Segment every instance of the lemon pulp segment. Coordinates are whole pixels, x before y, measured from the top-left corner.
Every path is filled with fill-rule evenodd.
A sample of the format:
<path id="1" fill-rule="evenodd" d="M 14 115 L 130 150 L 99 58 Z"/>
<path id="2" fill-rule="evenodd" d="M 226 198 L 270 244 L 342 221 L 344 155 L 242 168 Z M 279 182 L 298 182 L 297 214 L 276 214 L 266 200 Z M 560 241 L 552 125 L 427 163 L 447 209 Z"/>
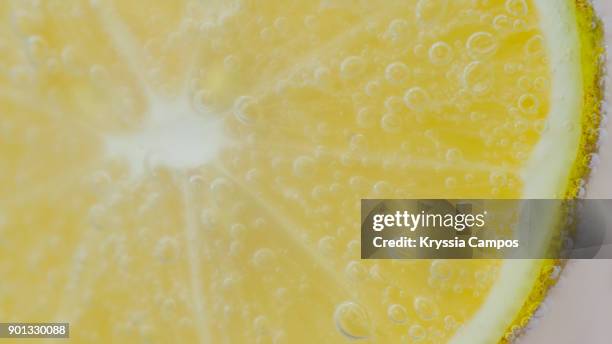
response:
<path id="1" fill-rule="evenodd" d="M 570 172 L 585 149 L 584 118 L 583 81 L 593 75 L 582 49 L 578 14 L 586 3 L 517 0 L 321 1 L 216 1 L 23 0 L 0 2 L 0 277 L 0 318 L 6 321 L 68 321 L 74 342 L 190 342 L 299 343 L 351 341 L 427 343 L 499 340 L 518 315 L 530 315 L 524 308 L 541 272 L 551 262 L 482 260 L 360 261 L 359 208 L 361 198 L 486 198 L 561 197 L 584 171 Z"/>

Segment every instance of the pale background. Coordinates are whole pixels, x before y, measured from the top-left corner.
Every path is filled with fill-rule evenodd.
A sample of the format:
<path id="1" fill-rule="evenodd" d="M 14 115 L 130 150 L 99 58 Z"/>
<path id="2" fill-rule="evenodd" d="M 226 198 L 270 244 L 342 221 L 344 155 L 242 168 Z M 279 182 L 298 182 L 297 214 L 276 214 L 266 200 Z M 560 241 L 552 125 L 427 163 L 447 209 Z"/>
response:
<path id="1" fill-rule="evenodd" d="M 575 260 L 569 262 L 561 275 L 557 284 L 551 291 L 543 307 L 525 333 L 518 342 L 522 344 L 543 344 L 547 343 L 562 344 L 612 344 L 612 260 Z M 612 198 L 612 138 L 609 137 L 602 146 L 599 153 L 599 161 L 592 176 L 587 189 L 587 198 Z M 607 28 L 606 40 L 608 47 L 612 47 L 612 0 L 596 0 L 595 4 Z M 609 86 L 606 96 L 608 103 L 605 107 L 609 114 L 612 114 L 612 64 L 608 61 L 608 68 L 606 81 Z M 609 136 L 612 132 L 612 121 L 610 119 L 605 129 Z"/>

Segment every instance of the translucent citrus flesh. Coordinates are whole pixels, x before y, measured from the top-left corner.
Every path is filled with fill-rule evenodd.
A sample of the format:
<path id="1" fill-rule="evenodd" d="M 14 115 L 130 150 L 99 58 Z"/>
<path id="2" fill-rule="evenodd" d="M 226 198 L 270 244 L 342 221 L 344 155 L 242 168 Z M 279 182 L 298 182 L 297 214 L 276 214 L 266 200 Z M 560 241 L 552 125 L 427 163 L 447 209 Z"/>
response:
<path id="1" fill-rule="evenodd" d="M 359 259 L 359 201 L 363 198 L 521 198 L 523 182 L 518 175 L 539 139 L 549 107 L 550 71 L 536 12 L 531 1 L 389 1 L 381 2 L 313 1 L 50 1 L 5 1 L 0 3 L 0 157 L 0 318 L 6 321 L 69 321 L 75 342 L 219 342 L 337 342 L 351 338 L 430 343 L 446 341 L 479 310 L 498 273 L 500 261 L 363 261 Z"/>

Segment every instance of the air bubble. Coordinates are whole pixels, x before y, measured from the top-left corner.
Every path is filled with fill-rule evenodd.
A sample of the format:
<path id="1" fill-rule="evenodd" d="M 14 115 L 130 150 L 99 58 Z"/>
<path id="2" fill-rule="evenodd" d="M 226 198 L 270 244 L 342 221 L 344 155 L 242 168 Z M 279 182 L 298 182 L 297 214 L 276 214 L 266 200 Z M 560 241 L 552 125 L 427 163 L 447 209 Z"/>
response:
<path id="1" fill-rule="evenodd" d="M 419 87 L 413 87 L 406 92 L 403 98 L 405 105 L 411 110 L 420 112 L 426 109 L 431 100 L 429 94 L 423 88 Z"/>
<path id="2" fill-rule="evenodd" d="M 224 62 L 224 66 L 226 70 L 231 71 L 237 71 L 239 67 L 239 65 L 238 58 L 234 55 L 229 55 L 225 57 Z"/>
<path id="3" fill-rule="evenodd" d="M 426 331 L 421 325 L 415 324 L 409 327 L 408 333 L 414 342 L 419 342 L 426 338 Z"/>
<path id="4" fill-rule="evenodd" d="M 469 53 L 472 58 L 477 59 L 481 59 L 492 56 L 496 52 L 498 47 L 498 43 L 495 37 L 491 34 L 487 32 L 476 32 L 469 37 L 466 45 Z"/>
<path id="5" fill-rule="evenodd" d="M 193 104 L 196 111 L 201 112 L 205 112 L 207 111 L 207 107 L 209 103 L 210 98 L 210 94 L 207 90 L 201 89 L 196 92 L 195 93 L 193 97 Z"/>
<path id="6" fill-rule="evenodd" d="M 369 337 L 370 331 L 369 326 L 370 326 L 368 314 L 364 308 L 355 302 L 347 301 L 338 305 L 336 308 L 333 316 L 336 327 L 341 334 L 352 340 L 365 339 Z"/>
<path id="7" fill-rule="evenodd" d="M 341 76 L 347 79 L 352 79 L 357 77 L 361 75 L 365 70 L 365 62 L 363 58 L 358 56 L 351 56 L 344 59 L 340 66 Z"/>
<path id="8" fill-rule="evenodd" d="M 157 241 L 154 251 L 154 255 L 160 262 L 164 263 L 168 263 L 173 261 L 177 258 L 179 250 L 179 245 L 177 240 L 172 237 L 167 236 L 163 237 Z"/>
<path id="9" fill-rule="evenodd" d="M 400 131 L 401 123 L 401 119 L 398 115 L 391 113 L 387 113 L 382 117 L 381 121 L 381 125 L 382 129 L 386 131 L 391 133 Z"/>
<path id="10" fill-rule="evenodd" d="M 535 79 L 533 84 L 535 89 L 540 91 L 545 90 L 548 86 L 549 84 L 547 78 L 543 77 L 539 77 Z"/>
<path id="11" fill-rule="evenodd" d="M 104 83 L 109 80 L 108 73 L 105 67 L 99 65 L 95 65 L 90 68 L 89 73 L 90 77 L 93 82 L 100 83 L 100 84 Z"/>
<path id="12" fill-rule="evenodd" d="M 446 280 L 451 277 L 453 271 L 450 265 L 447 261 L 443 260 L 434 260 L 430 266 L 430 274 L 432 278 L 439 280 Z"/>
<path id="13" fill-rule="evenodd" d="M 513 23 L 513 30 L 517 32 L 524 31 L 527 29 L 527 24 L 524 20 L 520 19 L 516 19 Z"/>
<path id="14" fill-rule="evenodd" d="M 408 67 L 403 63 L 399 62 L 395 62 L 388 65 L 385 71 L 385 77 L 388 81 L 392 83 L 399 84 L 403 82 L 408 78 L 409 72 Z"/>
<path id="15" fill-rule="evenodd" d="M 451 163 L 455 163 L 459 162 L 462 158 L 462 154 L 460 150 L 456 148 L 451 148 L 447 150 L 446 155 L 446 160 Z"/>
<path id="16" fill-rule="evenodd" d="M 422 319 L 427 321 L 435 319 L 439 313 L 438 308 L 434 301 L 428 298 L 424 297 L 416 297 L 413 305 L 416 312 L 418 316 Z"/>
<path id="17" fill-rule="evenodd" d="M 66 66 L 73 66 L 75 63 L 75 49 L 71 46 L 67 46 L 62 49 L 61 55 L 61 59 L 62 63 Z"/>
<path id="18" fill-rule="evenodd" d="M 309 176 L 314 172 L 314 168 L 315 162 L 311 157 L 305 156 L 300 156 L 294 160 L 293 165 L 293 174 L 301 178 Z"/>
<path id="19" fill-rule="evenodd" d="M 542 54 L 544 50 L 544 40 L 542 36 L 540 35 L 535 35 L 535 36 L 529 39 L 525 45 L 525 53 L 529 56 L 538 56 Z"/>
<path id="20" fill-rule="evenodd" d="M 329 254 L 334 252 L 334 250 L 335 244 L 334 246 L 335 241 L 334 237 L 330 236 L 325 236 L 319 240 L 318 243 L 318 248 L 325 253 Z"/>
<path id="21" fill-rule="evenodd" d="M 429 60 L 434 64 L 440 65 L 444 65 L 450 63 L 452 59 L 453 55 L 452 49 L 450 45 L 445 42 L 440 41 L 435 43 L 430 47 L 429 52 Z"/>
<path id="22" fill-rule="evenodd" d="M 441 20 L 446 12 L 448 5 L 448 0 L 419 0 L 416 6 L 416 16 L 418 21 L 423 24 L 430 24 L 437 21 Z"/>
<path id="23" fill-rule="evenodd" d="M 258 315 L 253 321 L 253 329 L 258 333 L 264 333 L 268 327 L 268 321 L 266 317 L 262 315 Z"/>
<path id="24" fill-rule="evenodd" d="M 456 187 L 457 185 L 457 179 L 453 177 L 447 177 L 445 180 L 445 187 L 448 189 L 452 189 Z"/>
<path id="25" fill-rule="evenodd" d="M 347 265 L 345 269 L 345 272 L 349 278 L 356 281 L 365 279 L 365 278 L 368 274 L 367 270 L 357 261 L 352 261 L 347 264 Z"/>
<path id="26" fill-rule="evenodd" d="M 393 304 L 389 306 L 387 310 L 387 314 L 390 320 L 396 323 L 404 323 L 407 321 L 408 315 L 407 310 L 401 305 L 397 304 Z"/>
<path id="27" fill-rule="evenodd" d="M 362 134 L 355 134 L 351 136 L 350 143 L 350 148 L 353 150 L 359 150 L 364 148 L 366 140 L 364 135 Z"/>
<path id="28" fill-rule="evenodd" d="M 278 17 L 274 22 L 274 26 L 277 30 L 282 32 L 286 32 L 288 28 L 288 21 L 286 17 Z"/>
<path id="29" fill-rule="evenodd" d="M 510 19 L 505 15 L 499 15 L 494 18 L 493 22 L 493 26 L 496 30 L 501 31 L 510 29 L 511 27 Z"/>
<path id="30" fill-rule="evenodd" d="M 234 102 L 234 113 L 237 120 L 244 124 L 252 124 L 256 119 L 254 107 L 257 105 L 256 98 L 249 96 L 241 96 Z"/>
<path id="31" fill-rule="evenodd" d="M 501 171 L 495 171 L 490 173 L 489 177 L 489 181 L 492 186 L 496 186 L 497 187 L 506 185 L 508 180 L 507 174 Z"/>
<path id="32" fill-rule="evenodd" d="M 404 111 L 405 110 L 404 105 L 403 99 L 397 96 L 391 96 L 386 99 L 384 104 L 386 109 L 390 112 L 393 113 L 400 113 Z"/>
<path id="33" fill-rule="evenodd" d="M 372 109 L 366 107 L 362 107 L 357 113 L 356 120 L 359 127 L 366 128 L 373 126 L 377 122 L 376 117 L 376 115 Z"/>
<path id="34" fill-rule="evenodd" d="M 212 194 L 216 201 L 221 201 L 225 199 L 229 194 L 231 189 L 231 185 L 224 177 L 219 177 L 211 182 L 210 186 L 210 190 Z"/>
<path id="35" fill-rule="evenodd" d="M 444 320 L 445 328 L 448 330 L 452 330 L 456 328 L 458 324 L 454 317 L 450 315 L 449 315 L 444 318 Z"/>
<path id="36" fill-rule="evenodd" d="M 392 20 L 388 27 L 387 32 L 391 39 L 396 40 L 400 38 L 408 26 L 409 25 L 407 21 L 402 19 L 395 19 L 393 20 Z"/>
<path id="37" fill-rule="evenodd" d="M 40 60 L 44 59 L 45 55 L 47 54 L 48 48 L 48 44 L 44 39 L 39 36 L 30 36 L 27 41 L 28 49 L 33 58 Z"/>
<path id="38" fill-rule="evenodd" d="M 202 224 L 210 229 L 216 225 L 217 225 L 219 221 L 219 217 L 218 210 L 214 208 L 209 208 L 202 210 L 202 211 L 200 215 L 200 220 Z"/>
<path id="39" fill-rule="evenodd" d="M 319 67 L 315 70 L 314 75 L 317 84 L 321 86 L 327 85 L 330 83 L 331 79 L 331 73 L 329 69 L 325 67 Z"/>
<path id="40" fill-rule="evenodd" d="M 262 248 L 258 250 L 253 254 L 252 258 L 252 262 L 255 266 L 259 268 L 263 268 L 270 267 L 274 261 L 275 259 L 275 254 L 271 249 L 267 248 Z"/>
<path id="41" fill-rule="evenodd" d="M 475 95 L 482 95 L 486 94 L 489 90 L 491 86 L 491 78 L 492 76 L 490 72 L 484 65 L 484 64 L 478 61 L 474 61 L 466 66 L 463 73 L 462 78 L 462 82 L 464 87 L 470 92 Z"/>
<path id="42" fill-rule="evenodd" d="M 519 98 L 518 105 L 519 109 L 523 112 L 527 114 L 535 114 L 538 112 L 540 104 L 538 98 L 532 94 L 524 94 Z"/>
<path id="43" fill-rule="evenodd" d="M 527 14 L 528 9 L 527 4 L 525 0 L 507 0 L 505 4 L 506 11 L 510 14 L 514 16 L 523 16 Z"/>
<path id="44" fill-rule="evenodd" d="M 378 195 L 387 195 L 391 194 L 392 190 L 393 190 L 391 185 L 389 182 L 385 181 L 380 181 L 376 183 L 375 184 L 373 188 L 374 193 Z"/>
<path id="45" fill-rule="evenodd" d="M 380 95 L 381 90 L 381 86 L 380 82 L 374 80 L 367 83 L 365 87 L 365 92 L 368 96 L 373 97 Z"/>

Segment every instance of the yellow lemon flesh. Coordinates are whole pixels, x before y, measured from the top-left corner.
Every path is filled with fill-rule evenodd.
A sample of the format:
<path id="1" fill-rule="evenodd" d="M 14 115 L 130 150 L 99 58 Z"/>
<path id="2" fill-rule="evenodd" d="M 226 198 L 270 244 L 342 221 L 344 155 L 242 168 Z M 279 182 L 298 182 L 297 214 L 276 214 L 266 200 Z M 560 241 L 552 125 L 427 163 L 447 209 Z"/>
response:
<path id="1" fill-rule="evenodd" d="M 386 343 L 494 342 L 511 338 L 518 327 L 524 326 L 544 295 L 554 261 L 360 260 L 359 207 L 361 198 L 555 198 L 575 196 L 597 136 L 599 90 L 598 85 L 599 27 L 587 2 L 535 0 L 271 1 L 17 0 L 0 2 L 0 318 L 4 321 L 70 321 L 70 337 L 76 342 L 328 343 L 355 340 Z"/>

